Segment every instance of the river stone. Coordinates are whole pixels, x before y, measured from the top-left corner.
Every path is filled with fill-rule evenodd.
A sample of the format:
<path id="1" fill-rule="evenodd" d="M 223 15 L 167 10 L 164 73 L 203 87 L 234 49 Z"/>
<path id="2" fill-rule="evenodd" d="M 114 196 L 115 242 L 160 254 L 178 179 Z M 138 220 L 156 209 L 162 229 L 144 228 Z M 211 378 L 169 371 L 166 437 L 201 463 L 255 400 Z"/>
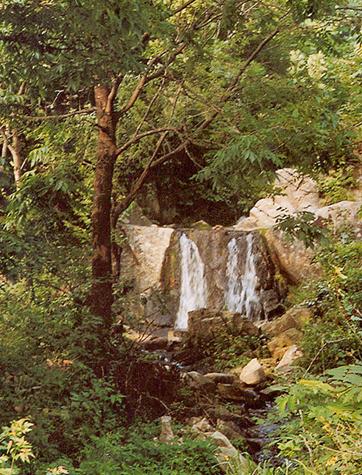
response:
<path id="1" fill-rule="evenodd" d="M 260 332 L 259 328 L 240 314 L 227 311 L 217 311 L 206 309 L 201 309 L 189 312 L 189 322 L 188 333 L 190 339 L 196 341 L 199 339 L 211 339 L 218 336 L 222 333 L 228 332 L 237 335 L 245 335 L 258 336 Z"/>
<path id="2" fill-rule="evenodd" d="M 248 385 L 255 385 L 259 384 L 265 380 L 266 376 L 263 368 L 259 362 L 257 358 L 254 358 L 243 368 L 240 374 L 240 381 Z"/>
<path id="3" fill-rule="evenodd" d="M 234 312 L 232 319 L 232 327 L 235 332 L 240 335 L 259 336 L 260 332 L 259 328 L 253 323 L 245 318 L 242 318 L 241 314 L 235 313 Z"/>
<path id="4" fill-rule="evenodd" d="M 215 311 L 207 309 L 200 309 L 200 310 L 189 311 L 188 332 L 190 340 L 207 339 L 211 339 L 227 329 L 232 330 L 233 326 L 233 313 L 226 311 Z"/>
<path id="5" fill-rule="evenodd" d="M 229 440 L 233 440 L 242 438 L 242 434 L 238 426 L 235 422 L 231 421 L 226 421 L 221 419 L 217 419 L 216 426 L 217 430 L 224 434 Z"/>
<path id="6" fill-rule="evenodd" d="M 281 372 L 287 372 L 291 371 L 293 363 L 298 359 L 303 356 L 302 352 L 301 352 L 297 346 L 298 345 L 291 345 L 285 352 L 282 358 L 279 363 L 276 367 L 276 371 Z"/>
<path id="7" fill-rule="evenodd" d="M 312 314 L 310 310 L 304 307 L 300 307 L 296 306 L 288 310 L 285 314 L 278 318 L 272 321 L 262 324 L 260 328 L 262 332 L 266 335 L 270 337 L 274 337 L 280 334 L 289 329 L 294 328 L 298 330 L 301 330 L 306 322 L 310 319 Z"/>
<path id="8" fill-rule="evenodd" d="M 230 441 L 224 434 L 219 431 L 212 432 L 209 436 L 215 443 L 218 447 L 222 447 L 237 451 L 233 445 Z"/>
<path id="9" fill-rule="evenodd" d="M 202 390 L 206 392 L 213 392 L 216 388 L 216 386 L 214 382 L 209 378 L 196 371 L 191 371 L 183 374 L 183 378 L 185 382 L 189 387 Z"/>
<path id="10" fill-rule="evenodd" d="M 171 417 L 169 416 L 163 416 L 160 418 L 161 426 L 161 433 L 159 437 L 160 442 L 167 443 L 168 443 L 172 442 L 175 437 L 171 426 Z"/>
<path id="11" fill-rule="evenodd" d="M 245 387 L 245 384 L 239 383 L 241 382 L 237 382 L 233 384 L 217 384 L 217 392 L 221 398 L 227 401 L 238 402 L 243 402 L 248 406 L 253 407 L 256 402 L 258 403 L 259 401 L 258 395 L 252 390 Z"/>
<path id="12" fill-rule="evenodd" d="M 205 377 L 210 379 L 217 384 L 219 383 L 228 384 L 232 384 L 235 380 L 236 379 L 232 374 L 226 373 L 209 373 L 205 374 Z"/>
<path id="13" fill-rule="evenodd" d="M 191 424 L 192 424 L 191 430 L 195 432 L 200 432 L 205 433 L 212 432 L 213 428 L 209 421 L 205 418 L 195 418 L 197 417 L 189 419 Z"/>
<path id="14" fill-rule="evenodd" d="M 167 348 L 169 344 L 169 341 L 167 336 L 163 337 L 158 337 L 147 340 L 141 343 L 144 349 L 149 351 L 162 350 Z"/>
<path id="15" fill-rule="evenodd" d="M 217 386 L 217 392 L 220 396 L 223 399 L 229 401 L 241 402 L 244 401 L 244 396 L 242 390 L 238 387 L 236 385 L 219 383 Z"/>
<path id="16" fill-rule="evenodd" d="M 243 457 L 226 436 L 222 432 L 218 431 L 212 432 L 198 432 L 197 438 L 204 440 L 209 438 L 213 441 L 218 448 L 215 452 L 215 455 L 219 463 L 219 467 L 224 473 L 228 473 L 230 465 L 240 468 L 245 469 L 248 465 L 247 459 Z"/>

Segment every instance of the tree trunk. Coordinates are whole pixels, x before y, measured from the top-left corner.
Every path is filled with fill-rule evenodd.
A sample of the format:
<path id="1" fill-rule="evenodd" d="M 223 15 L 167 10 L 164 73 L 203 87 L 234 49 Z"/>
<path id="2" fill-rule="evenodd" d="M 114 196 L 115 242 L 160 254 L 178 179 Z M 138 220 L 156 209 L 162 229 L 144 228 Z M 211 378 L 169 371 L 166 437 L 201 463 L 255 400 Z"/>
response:
<path id="1" fill-rule="evenodd" d="M 14 178 L 16 189 L 18 189 L 20 185 L 21 171 L 22 162 L 21 151 L 21 144 L 19 136 L 17 130 L 13 130 L 13 137 L 11 150 L 13 161 L 14 174 Z"/>
<path id="2" fill-rule="evenodd" d="M 92 215 L 93 256 L 92 261 L 92 286 L 88 301 L 91 310 L 94 315 L 101 317 L 104 329 L 110 328 L 112 321 L 112 306 L 113 300 L 112 289 L 111 226 L 111 212 L 112 182 L 116 153 L 116 147 L 115 130 L 116 122 L 112 103 L 108 100 L 110 91 L 106 86 L 95 86 L 95 99 L 97 111 L 97 124 L 99 131 L 98 136 L 97 157 L 94 184 L 94 193 Z"/>

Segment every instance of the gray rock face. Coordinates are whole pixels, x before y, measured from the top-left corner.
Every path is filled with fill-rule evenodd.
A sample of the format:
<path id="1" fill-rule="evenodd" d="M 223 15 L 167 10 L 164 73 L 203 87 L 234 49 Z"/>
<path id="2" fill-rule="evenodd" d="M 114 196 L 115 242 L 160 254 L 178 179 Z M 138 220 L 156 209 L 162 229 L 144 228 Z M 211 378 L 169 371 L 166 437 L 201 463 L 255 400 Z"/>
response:
<path id="1" fill-rule="evenodd" d="M 129 303 L 128 307 L 133 315 L 146 322 L 152 322 L 159 327 L 174 327 L 178 315 L 181 298 L 190 299 L 190 295 L 184 295 L 185 263 L 184 249 L 180 245 L 181 236 L 186 236 L 190 245 L 187 258 L 193 260 L 197 249 L 197 260 L 201 262 L 203 267 L 199 274 L 204 280 L 205 300 L 200 306 L 194 305 L 195 309 L 202 307 L 217 313 L 231 306 L 230 310 L 235 315 L 241 313 L 248 316 L 250 320 L 260 320 L 274 315 L 280 301 L 279 285 L 275 282 L 275 268 L 263 237 L 258 232 L 250 233 L 220 227 L 196 229 L 177 229 L 154 226 L 140 226 L 124 225 L 122 229 L 128 240 L 122 250 L 122 266 L 121 279 L 126 281 L 129 292 Z M 198 283 L 193 282 L 186 291 L 191 292 Z M 192 307 L 185 310 L 193 311 Z M 193 271 L 191 266 L 188 272 Z"/>
<path id="2" fill-rule="evenodd" d="M 258 230 L 262 229 L 267 230 L 265 237 L 275 264 L 290 283 L 296 284 L 307 278 L 312 274 L 320 274 L 320 268 L 312 262 L 314 255 L 312 251 L 306 248 L 301 241 L 295 240 L 291 243 L 286 241 L 282 233 L 274 229 L 278 218 L 289 215 L 294 215 L 300 212 L 307 211 L 313 213 L 317 219 L 321 218 L 330 222 L 336 230 L 345 224 L 352 226 L 358 238 L 362 236 L 362 224 L 358 216 L 358 211 L 362 205 L 361 196 L 355 193 L 356 201 L 344 201 L 324 207 L 320 199 L 316 182 L 308 176 L 302 175 L 296 170 L 291 168 L 286 168 L 276 171 L 275 188 L 277 193 L 272 196 L 259 200 L 251 210 L 248 217 L 242 217 L 233 229 L 248 231 Z"/>

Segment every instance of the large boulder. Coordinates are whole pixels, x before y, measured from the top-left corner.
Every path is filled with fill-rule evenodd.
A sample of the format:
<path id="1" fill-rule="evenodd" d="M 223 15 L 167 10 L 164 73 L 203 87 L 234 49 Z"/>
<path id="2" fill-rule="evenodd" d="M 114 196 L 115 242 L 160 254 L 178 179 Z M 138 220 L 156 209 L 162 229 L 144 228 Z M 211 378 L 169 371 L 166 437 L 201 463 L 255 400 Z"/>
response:
<path id="1" fill-rule="evenodd" d="M 265 323 L 261 325 L 261 331 L 266 335 L 270 337 L 274 337 L 279 335 L 287 330 L 293 328 L 298 330 L 302 330 L 304 324 L 310 320 L 312 313 L 308 308 L 296 306 L 288 310 L 285 314 L 278 318 L 269 322 L 265 322 Z"/>
<path id="2" fill-rule="evenodd" d="M 246 384 L 239 381 L 232 384 L 217 384 L 217 392 L 221 399 L 228 401 L 235 402 L 240 402 L 244 403 L 248 407 L 253 407 L 259 403 L 259 398 L 256 392 L 252 389 L 248 388 Z"/>
<path id="3" fill-rule="evenodd" d="M 292 369 L 293 363 L 301 357 L 303 356 L 302 352 L 299 349 L 297 345 L 293 345 L 289 347 L 288 347 L 277 366 L 275 367 L 276 371 L 285 373 L 291 371 Z"/>
<path id="4" fill-rule="evenodd" d="M 241 382 L 250 385 L 257 385 L 265 381 L 266 377 L 264 370 L 262 366 L 259 362 L 257 358 L 254 358 L 244 367 L 240 373 L 239 377 Z"/>
<path id="5" fill-rule="evenodd" d="M 285 352 L 290 346 L 299 344 L 301 340 L 303 335 L 301 331 L 294 328 L 289 328 L 289 329 L 278 335 L 273 338 L 267 345 L 269 350 L 273 357 L 273 358 L 278 359 L 282 357 Z"/>
<path id="6" fill-rule="evenodd" d="M 273 196 L 259 200 L 251 210 L 248 218 L 239 221 L 235 228 L 241 230 L 247 230 L 265 228 L 272 228 L 276 223 L 278 218 L 282 215 L 292 215 L 298 212 L 303 211 L 315 212 L 320 206 L 319 196 L 317 184 L 310 177 L 300 174 L 297 170 L 290 168 L 286 168 L 276 171 L 275 190 L 279 193 L 274 193 Z"/>
<path id="7" fill-rule="evenodd" d="M 227 373 L 220 373 L 212 372 L 214 373 L 209 373 L 205 374 L 205 377 L 211 380 L 215 383 L 218 384 L 218 383 L 225 384 L 233 384 L 235 380 L 236 379 L 234 375 Z"/>
<path id="8" fill-rule="evenodd" d="M 197 389 L 202 391 L 206 393 L 211 393 L 215 391 L 216 387 L 216 383 L 211 379 L 196 371 L 192 371 L 183 373 L 183 379 L 187 386 L 193 389 Z"/>
<path id="9" fill-rule="evenodd" d="M 291 168 L 285 168 L 276 171 L 276 179 L 275 186 L 281 190 L 282 194 L 284 194 L 290 203 L 298 210 L 312 210 L 317 208 L 320 204 L 318 187 L 315 181 L 308 176 L 302 174 L 295 169 Z"/>
<path id="10" fill-rule="evenodd" d="M 362 200 L 358 201 L 343 201 L 330 205 L 320 208 L 316 211 L 316 215 L 324 219 L 332 222 L 335 229 L 337 229 L 346 224 L 352 225 L 354 227 L 361 226 L 361 221 L 359 217 L 358 218 L 358 213 L 361 208 L 362 204 Z"/>
<path id="11" fill-rule="evenodd" d="M 210 340 L 218 336 L 222 333 L 228 332 L 237 335 L 252 335 L 256 336 L 260 333 L 258 327 L 251 322 L 242 317 L 239 313 L 235 313 L 227 311 L 214 311 L 207 309 L 201 309 L 189 312 L 189 323 L 188 330 L 190 340 L 196 342 L 201 339 L 206 340 Z"/>
<path id="12" fill-rule="evenodd" d="M 242 217 L 233 229 L 248 231 L 264 230 L 267 243 L 274 263 L 281 273 L 291 284 L 296 284 L 308 278 L 311 274 L 316 275 L 321 274 L 321 269 L 313 260 L 314 254 L 312 250 L 305 247 L 304 243 L 295 239 L 292 243 L 285 239 L 284 233 L 278 231 L 275 227 L 279 219 L 285 216 L 292 216 L 298 213 L 308 211 L 315 215 L 316 221 L 323 220 L 331 222 L 336 230 L 346 224 L 354 228 L 358 237 L 362 237 L 362 227 L 361 220 L 357 217 L 362 205 L 361 196 L 355 193 L 356 201 L 343 201 L 325 207 L 319 197 L 317 183 L 311 178 L 301 174 L 295 169 L 287 168 L 276 171 L 275 187 L 273 195 L 259 200 L 251 210 L 248 217 Z"/>
<path id="13" fill-rule="evenodd" d="M 321 267 L 313 261 L 314 253 L 311 249 L 306 247 L 302 241 L 295 239 L 291 241 L 285 239 L 284 233 L 271 227 L 265 233 L 265 238 L 268 245 L 271 256 L 276 266 L 284 277 L 292 284 L 297 284 L 313 275 L 317 276 L 321 274 Z"/>
<path id="14" fill-rule="evenodd" d="M 240 440 L 242 437 L 242 433 L 236 423 L 232 421 L 227 421 L 220 419 L 218 419 L 216 425 L 216 429 L 222 433 L 230 440 Z"/>

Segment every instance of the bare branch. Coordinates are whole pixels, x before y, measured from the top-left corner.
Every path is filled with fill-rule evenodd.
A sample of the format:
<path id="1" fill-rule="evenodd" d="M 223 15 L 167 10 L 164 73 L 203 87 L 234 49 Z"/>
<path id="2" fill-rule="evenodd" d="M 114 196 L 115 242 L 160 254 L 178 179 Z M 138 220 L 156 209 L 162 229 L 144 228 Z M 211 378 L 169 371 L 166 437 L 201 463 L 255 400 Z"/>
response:
<path id="1" fill-rule="evenodd" d="M 225 92 L 221 98 L 221 103 L 218 109 L 215 109 L 209 117 L 203 120 L 194 133 L 194 136 L 209 127 L 209 126 L 222 111 L 222 108 L 232 96 L 242 76 L 248 67 L 268 43 L 281 31 L 277 28 L 266 37 L 251 54 L 243 64 L 238 73 L 230 83 Z M 164 155 L 153 162 L 152 167 L 158 166 L 179 153 L 192 143 L 192 138 L 186 138 L 176 149 Z"/>
<path id="2" fill-rule="evenodd" d="M 161 77 L 165 72 L 168 67 L 173 63 L 179 54 L 181 54 L 186 47 L 186 43 L 182 43 L 170 56 L 166 62 L 156 71 L 152 75 L 147 75 L 147 73 L 141 77 L 131 95 L 126 105 L 119 111 L 118 116 L 120 117 L 131 109 L 139 97 L 145 85 L 150 82 L 156 79 Z M 148 66 L 148 70 L 150 70 L 152 66 L 158 62 L 165 53 L 164 52 L 152 59 Z"/>
<path id="3" fill-rule="evenodd" d="M 145 137 L 157 134 L 164 132 L 171 132 L 169 131 L 177 132 L 177 129 L 170 127 L 162 127 L 164 128 L 153 129 L 139 134 L 128 141 L 122 146 L 116 150 L 115 156 L 116 158 L 123 153 L 129 148 L 133 145 L 137 143 Z"/>
<path id="4" fill-rule="evenodd" d="M 127 209 L 134 199 L 139 191 L 142 187 L 148 175 L 152 165 L 153 161 L 157 155 L 161 146 L 167 135 L 170 131 L 165 131 L 161 136 L 158 141 L 154 151 L 150 159 L 141 174 L 137 179 L 133 185 L 130 192 L 124 200 L 116 206 L 113 212 L 112 217 L 112 223 L 113 229 L 116 225 L 119 217 L 123 211 Z"/>
<path id="5" fill-rule="evenodd" d="M 136 181 L 132 187 L 130 192 L 125 199 L 120 202 L 114 209 L 112 215 L 112 227 L 115 228 L 119 217 L 122 213 L 132 202 L 143 185 L 147 178 L 151 169 L 153 162 L 158 154 L 161 147 L 169 132 L 172 130 L 178 133 L 178 129 L 171 129 L 169 130 L 165 130 L 163 134 L 160 137 L 158 141 L 151 157 L 143 171 Z M 173 102 L 173 106 L 168 120 L 168 125 L 171 124 L 176 108 L 182 87 L 180 86 L 176 94 Z"/>
<path id="6" fill-rule="evenodd" d="M 105 110 L 106 113 L 110 114 L 113 109 L 114 102 L 116 98 L 118 91 L 120 85 L 122 80 L 122 76 L 118 76 L 120 77 L 115 78 L 113 82 L 111 90 L 108 96 L 107 102 Z"/>
<path id="7" fill-rule="evenodd" d="M 165 83 L 165 78 L 164 78 L 156 92 L 152 98 L 143 117 L 138 125 L 134 134 L 134 137 L 137 136 L 150 112 L 152 108 L 152 107 L 158 98 L 161 91 Z"/>
<path id="8" fill-rule="evenodd" d="M 172 16 L 173 16 L 179 13 L 184 10 L 196 1 L 197 0 L 190 0 L 172 12 Z"/>

